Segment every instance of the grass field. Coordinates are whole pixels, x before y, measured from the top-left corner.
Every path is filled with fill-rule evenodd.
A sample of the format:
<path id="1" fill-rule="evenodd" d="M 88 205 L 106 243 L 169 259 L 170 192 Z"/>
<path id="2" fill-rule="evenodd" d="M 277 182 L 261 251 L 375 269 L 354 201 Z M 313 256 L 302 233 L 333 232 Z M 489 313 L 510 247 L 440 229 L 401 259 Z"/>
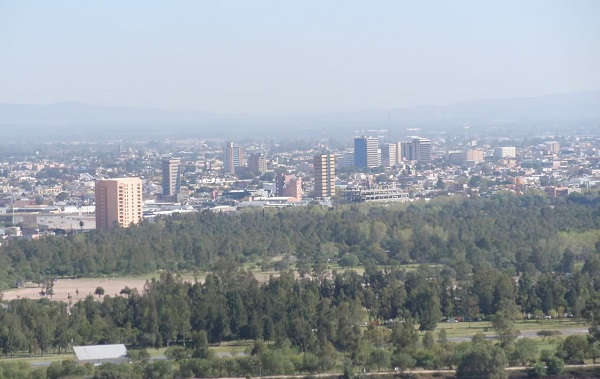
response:
<path id="1" fill-rule="evenodd" d="M 567 330 L 571 331 L 580 330 L 586 330 L 589 326 L 584 323 L 580 323 L 576 322 L 571 319 L 557 319 L 555 320 L 520 320 L 516 322 L 516 328 L 522 332 L 545 330 Z M 442 329 L 446 330 L 447 336 L 456 338 L 463 337 L 471 337 L 480 331 L 486 335 L 491 335 L 495 334 L 492 327 L 492 323 L 487 321 L 479 321 L 477 322 L 459 322 L 453 323 L 443 322 L 438 324 L 435 333 Z M 578 333 L 569 333 L 572 334 L 580 334 Z"/>
<path id="2" fill-rule="evenodd" d="M 575 322 L 571 319 L 561 319 L 559 320 L 545 320 L 541 321 L 527 320 L 521 320 L 516 323 L 516 327 L 522 334 L 536 342 L 536 348 L 538 352 L 544 350 L 555 350 L 561 339 L 570 334 L 583 334 L 589 325 Z M 491 322 L 480 321 L 482 322 L 465 322 L 449 323 L 443 322 L 439 324 L 434 332 L 436 339 L 439 330 L 446 330 L 447 337 L 451 339 L 463 339 L 467 341 L 474 335 L 479 332 L 483 333 L 487 336 L 492 336 L 495 334 L 492 327 Z M 234 356 L 246 353 L 252 348 L 253 342 L 246 340 L 241 341 L 228 341 L 209 348 L 219 357 L 229 356 Z M 25 361 L 34 364 L 38 363 L 60 361 L 68 359 L 74 359 L 75 355 L 71 352 L 60 354 L 48 354 L 42 357 L 30 357 L 26 355 L 20 355 L 10 358 L 5 357 L 0 358 L 0 362 L 14 362 Z M 540 330 L 556 330 L 564 332 L 562 337 L 544 340 L 535 334 Z M 167 348 L 163 347 L 158 349 L 151 348 L 146 349 L 152 358 L 163 357 Z M 461 342 L 456 340 L 452 342 Z"/>

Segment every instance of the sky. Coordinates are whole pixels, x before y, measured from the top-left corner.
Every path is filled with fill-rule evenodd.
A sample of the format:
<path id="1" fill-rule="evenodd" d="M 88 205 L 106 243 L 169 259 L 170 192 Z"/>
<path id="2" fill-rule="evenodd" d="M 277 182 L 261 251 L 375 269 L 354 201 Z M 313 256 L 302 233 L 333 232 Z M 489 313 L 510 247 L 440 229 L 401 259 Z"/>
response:
<path id="1" fill-rule="evenodd" d="M 600 0 L 459 1 L 351 1 L 247 1 L 163 1 L 141 0 L 113 1 L 52 1 L 0 0 L 0 103 L 19 104 L 42 104 L 73 101 L 102 106 L 141 107 L 226 114 L 285 114 L 373 109 L 392 109 L 429 104 L 440 105 L 475 99 L 539 96 L 600 89 Z"/>

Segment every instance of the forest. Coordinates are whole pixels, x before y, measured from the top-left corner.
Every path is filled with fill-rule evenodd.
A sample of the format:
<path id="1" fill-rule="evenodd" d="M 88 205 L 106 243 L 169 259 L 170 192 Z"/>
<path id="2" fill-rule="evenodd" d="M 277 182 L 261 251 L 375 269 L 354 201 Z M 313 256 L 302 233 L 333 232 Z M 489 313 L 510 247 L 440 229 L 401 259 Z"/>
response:
<path id="1" fill-rule="evenodd" d="M 208 212 L 159 219 L 136 227 L 28 241 L 18 239 L 0 247 L 0 276 L 5 287 L 21 281 L 42 281 L 52 277 L 147 273 L 164 270 L 159 278 L 148 281 L 144 289 L 123 289 L 120 296 L 88 297 L 69 306 L 49 299 L 35 300 L 22 299 L 5 302 L 0 310 L 0 350 L 5 357 L 24 352 L 34 355 L 63 352 L 73 345 L 124 343 L 139 350 L 168 347 L 169 367 L 167 377 L 309 374 L 339 370 L 350 376 L 362 367 L 373 371 L 411 368 L 456 369 L 456 377 L 505 377 L 504 366 L 530 366 L 537 377 L 560 372 L 562 364 L 600 357 L 600 198 L 589 195 L 576 195 L 553 202 L 535 195 L 500 194 L 490 198 L 450 198 L 406 205 L 374 206 L 307 207 L 279 210 L 248 210 L 231 215 Z M 518 338 L 517 320 L 548 317 L 587 320 L 591 333 L 565 337 L 554 350 L 538 354 L 529 338 Z M 497 337 L 494 341 L 476 335 L 471 342 L 450 342 L 444 334 L 432 332 L 442 320 L 490 320 Z M 249 355 L 226 359 L 214 357 L 209 348 L 227 341 L 254 341 Z M 131 371 L 126 377 L 152 377 L 155 364 L 134 355 L 140 368 L 112 368 Z M 251 267 L 280 271 L 262 284 L 256 279 Z M 184 271 L 207 271 L 204 280 L 185 281 L 176 273 Z"/>

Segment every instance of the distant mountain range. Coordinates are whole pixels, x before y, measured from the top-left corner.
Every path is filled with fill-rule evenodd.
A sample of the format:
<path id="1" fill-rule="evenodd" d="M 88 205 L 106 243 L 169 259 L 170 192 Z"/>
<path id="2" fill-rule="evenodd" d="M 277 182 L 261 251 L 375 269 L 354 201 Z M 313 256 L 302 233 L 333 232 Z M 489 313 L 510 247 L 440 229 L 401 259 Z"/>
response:
<path id="1" fill-rule="evenodd" d="M 58 103 L 45 105 L 9 104 L 0 104 L 0 126 L 3 136 L 2 141 L 62 141 L 108 139 L 121 139 L 230 138 L 233 132 L 237 139 L 266 136 L 279 137 L 318 137 L 323 136 L 341 138 L 370 130 L 389 130 L 390 135 L 399 137 L 417 134 L 426 135 L 437 132 L 462 133 L 467 124 L 471 133 L 522 136 L 554 131 L 557 127 L 564 133 L 575 130 L 579 133 L 600 133 L 600 91 L 594 91 L 537 97 L 476 100 L 441 106 L 430 105 L 401 109 L 318 113 L 287 115 L 272 115 L 210 114 L 198 112 L 179 112 L 141 108 L 94 106 L 76 102 Z"/>

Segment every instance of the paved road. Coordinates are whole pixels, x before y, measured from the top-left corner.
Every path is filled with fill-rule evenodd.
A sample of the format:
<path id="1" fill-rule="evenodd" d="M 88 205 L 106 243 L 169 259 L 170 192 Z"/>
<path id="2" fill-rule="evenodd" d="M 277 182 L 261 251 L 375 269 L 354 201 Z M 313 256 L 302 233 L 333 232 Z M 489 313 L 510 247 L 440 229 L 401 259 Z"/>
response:
<path id="1" fill-rule="evenodd" d="M 566 329 L 561 329 L 559 330 L 562 334 L 559 336 L 579 335 L 588 333 L 588 329 L 572 328 L 568 328 Z M 519 338 L 527 337 L 528 338 L 537 337 L 537 333 L 541 330 L 546 330 L 544 329 L 540 329 L 538 330 L 527 330 L 521 331 Z M 470 341 L 472 337 L 449 337 L 448 340 L 452 342 L 461 342 Z M 486 334 L 486 339 L 496 339 L 497 335 L 490 334 Z"/>
<path id="2" fill-rule="evenodd" d="M 562 336 L 576 335 L 589 333 L 587 329 L 573 328 L 569 328 L 567 329 L 561 329 Z M 523 330 L 519 338 L 527 337 L 528 338 L 537 337 L 537 332 L 540 330 Z M 240 353 L 232 354 L 228 352 L 218 352 L 214 355 L 221 358 L 236 356 L 247 355 L 246 353 Z M 46 367 L 50 365 L 52 361 L 35 361 L 30 363 L 32 367 Z M 449 337 L 448 340 L 454 342 L 464 342 L 471 341 L 471 337 Z M 154 357 L 150 360 L 166 360 L 166 357 L 163 355 Z M 489 334 L 485 336 L 488 339 L 494 339 L 498 336 Z M 418 371 L 426 374 L 429 371 Z M 430 371 L 433 372 L 444 372 L 443 370 L 441 371 Z M 305 377 L 305 375 L 300 375 L 297 377 Z M 293 376 L 284 376 L 287 377 L 293 378 Z M 582 365 L 575 367 L 584 367 Z M 330 376 L 329 374 L 322 376 Z M 519 368 L 511 368 L 514 369 L 521 369 Z M 68 360 L 68 357 L 64 358 Z"/>
<path id="3" fill-rule="evenodd" d="M 228 352 L 217 352 L 216 351 L 215 356 L 221 358 L 227 358 L 232 357 L 243 356 L 247 355 L 246 353 L 242 352 L 233 354 Z M 51 361 L 33 361 L 29 364 L 33 367 L 48 367 L 53 362 Z M 160 355 L 158 356 L 153 357 L 149 360 L 154 361 L 164 360 L 168 359 L 163 355 Z M 68 359 L 73 357 L 68 357 L 66 355 L 64 359 Z"/>

